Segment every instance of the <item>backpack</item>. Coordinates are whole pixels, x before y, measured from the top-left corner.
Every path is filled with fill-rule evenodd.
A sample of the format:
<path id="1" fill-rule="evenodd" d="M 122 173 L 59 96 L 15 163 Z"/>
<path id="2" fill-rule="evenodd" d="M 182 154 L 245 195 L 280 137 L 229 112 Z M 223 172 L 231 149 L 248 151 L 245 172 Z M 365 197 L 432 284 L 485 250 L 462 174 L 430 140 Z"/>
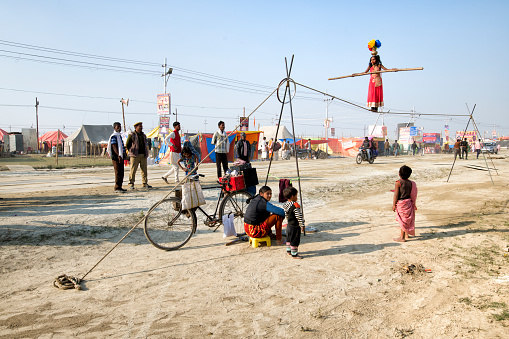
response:
<path id="1" fill-rule="evenodd" d="M 281 144 L 279 142 L 275 142 L 273 146 L 274 151 L 277 151 L 281 148 Z"/>

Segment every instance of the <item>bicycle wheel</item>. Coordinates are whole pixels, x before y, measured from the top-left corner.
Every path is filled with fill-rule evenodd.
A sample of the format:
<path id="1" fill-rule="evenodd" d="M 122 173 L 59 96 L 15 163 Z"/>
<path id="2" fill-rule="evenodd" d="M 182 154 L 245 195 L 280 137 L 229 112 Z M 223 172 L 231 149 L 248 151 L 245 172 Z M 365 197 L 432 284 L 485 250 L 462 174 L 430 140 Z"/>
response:
<path id="1" fill-rule="evenodd" d="M 180 198 L 171 197 L 162 201 L 159 205 L 155 204 L 148 212 L 144 225 L 144 233 L 150 243 L 160 249 L 168 251 L 178 249 L 187 243 L 196 229 L 197 222 L 194 210 L 181 210 Z"/>
<path id="2" fill-rule="evenodd" d="M 252 195 L 246 191 L 236 191 L 225 197 L 222 202 L 219 211 L 219 219 L 222 220 L 223 215 L 227 215 L 232 212 L 234 216 L 234 224 L 237 235 L 245 235 L 244 224 L 244 215 L 248 205 L 246 200 L 252 197 Z"/>

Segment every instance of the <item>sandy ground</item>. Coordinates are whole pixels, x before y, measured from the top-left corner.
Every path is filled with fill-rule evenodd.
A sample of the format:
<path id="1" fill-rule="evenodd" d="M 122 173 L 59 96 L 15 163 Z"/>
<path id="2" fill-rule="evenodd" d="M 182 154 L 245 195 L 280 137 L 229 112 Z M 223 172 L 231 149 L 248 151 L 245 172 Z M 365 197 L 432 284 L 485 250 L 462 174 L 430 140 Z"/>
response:
<path id="1" fill-rule="evenodd" d="M 302 238 L 300 250 L 304 260 L 292 260 L 281 246 L 252 248 L 245 242 L 226 247 L 221 232 L 213 232 L 199 221 L 198 231 L 188 244 L 178 251 L 168 252 L 158 250 L 147 242 L 141 228 L 137 229 L 86 277 L 83 290 L 59 290 L 52 286 L 53 279 L 61 274 L 80 276 L 87 272 L 169 188 L 159 179 L 164 169 L 149 168 L 152 191 L 137 190 L 121 195 L 112 193 L 112 169 L 41 171 L 23 173 L 1 172 L 0 229 L 0 338 L 112 337 L 117 338 L 219 338 L 256 337 L 273 338 L 507 338 L 509 334 L 509 252 L 508 189 L 509 158 L 493 160 L 499 175 L 494 175 L 492 184 L 488 172 L 469 168 L 464 165 L 485 165 L 483 160 L 460 160 L 446 183 L 453 157 L 444 154 L 421 157 L 378 158 L 375 164 L 356 164 L 352 158 L 301 161 L 300 165 L 306 223 L 319 231 Z M 417 237 L 405 243 L 391 241 L 400 232 L 392 211 L 392 192 L 398 169 L 404 163 L 414 168 L 412 178 L 418 185 Z M 296 177 L 294 161 L 277 161 L 270 172 L 279 177 Z M 401 267 L 410 264 L 421 265 L 432 272 L 406 273 Z M 206 182 L 212 182 L 215 170 L 209 165 L 202 167 Z M 266 163 L 255 163 L 261 180 L 266 176 Z M 269 183 L 278 194 L 276 179 L 270 178 Z M 502 156 L 509 156 L 509 151 L 502 151 Z"/>

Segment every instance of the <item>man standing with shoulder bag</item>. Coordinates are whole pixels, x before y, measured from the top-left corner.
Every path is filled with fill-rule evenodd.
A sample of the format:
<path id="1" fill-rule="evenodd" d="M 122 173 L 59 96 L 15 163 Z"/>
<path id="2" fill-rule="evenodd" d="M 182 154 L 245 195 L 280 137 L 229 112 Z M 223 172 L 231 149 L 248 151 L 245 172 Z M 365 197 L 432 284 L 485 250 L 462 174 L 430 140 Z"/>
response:
<path id="1" fill-rule="evenodd" d="M 124 166 L 125 150 L 120 132 L 121 132 L 121 124 L 118 122 L 113 123 L 114 131 L 110 137 L 108 142 L 107 151 L 110 156 L 111 157 L 115 175 L 115 181 L 114 192 L 121 193 L 127 192 L 125 191 L 127 190 L 122 188 L 124 175 Z"/>

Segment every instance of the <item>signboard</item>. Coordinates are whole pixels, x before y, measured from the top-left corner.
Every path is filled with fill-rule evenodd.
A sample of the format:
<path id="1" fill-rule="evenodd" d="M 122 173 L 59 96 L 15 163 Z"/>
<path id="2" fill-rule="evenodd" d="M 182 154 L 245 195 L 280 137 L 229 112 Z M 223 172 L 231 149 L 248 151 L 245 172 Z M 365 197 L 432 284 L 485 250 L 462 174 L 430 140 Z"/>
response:
<path id="1" fill-rule="evenodd" d="M 380 138 L 385 138 L 387 135 L 387 128 L 386 126 L 376 125 L 372 125 L 368 126 L 368 135 L 373 137 Z"/>
<path id="2" fill-rule="evenodd" d="M 249 129 L 249 117 L 240 117 L 240 122 L 239 131 L 248 131 Z"/>
<path id="3" fill-rule="evenodd" d="M 444 128 L 445 141 L 447 142 L 449 139 L 449 125 L 445 125 Z"/>
<path id="4" fill-rule="evenodd" d="M 331 128 L 331 136 L 335 136 L 335 128 Z"/>
<path id="5" fill-rule="evenodd" d="M 471 143 L 475 141 L 476 139 L 477 134 L 476 131 L 467 131 L 465 134 L 465 131 L 457 131 L 456 134 L 456 139 L 459 138 L 463 140 L 463 138 L 467 138 L 467 142 L 468 141 Z"/>
<path id="6" fill-rule="evenodd" d="M 160 134 L 168 134 L 169 130 L 170 122 L 170 117 L 168 116 L 162 116 L 162 114 L 159 118 L 159 122 Z"/>
<path id="7" fill-rule="evenodd" d="M 422 142 L 428 144 L 436 144 L 440 143 L 440 133 L 423 133 Z"/>
<path id="8" fill-rule="evenodd" d="M 492 138 L 493 140 L 497 140 L 497 134 L 496 130 L 493 130 L 492 133 Z"/>
<path id="9" fill-rule="evenodd" d="M 399 129 L 399 143 L 406 144 L 412 143 L 410 141 L 410 127 L 404 127 Z"/>
<path id="10" fill-rule="evenodd" d="M 419 135 L 418 134 L 418 128 L 416 126 L 412 126 L 411 128 L 410 126 L 410 135 L 411 137 Z"/>
<path id="11" fill-rule="evenodd" d="M 166 115 L 170 114 L 170 95 L 171 94 L 168 93 L 164 94 L 158 94 L 157 97 L 157 111 L 158 115 Z"/>

